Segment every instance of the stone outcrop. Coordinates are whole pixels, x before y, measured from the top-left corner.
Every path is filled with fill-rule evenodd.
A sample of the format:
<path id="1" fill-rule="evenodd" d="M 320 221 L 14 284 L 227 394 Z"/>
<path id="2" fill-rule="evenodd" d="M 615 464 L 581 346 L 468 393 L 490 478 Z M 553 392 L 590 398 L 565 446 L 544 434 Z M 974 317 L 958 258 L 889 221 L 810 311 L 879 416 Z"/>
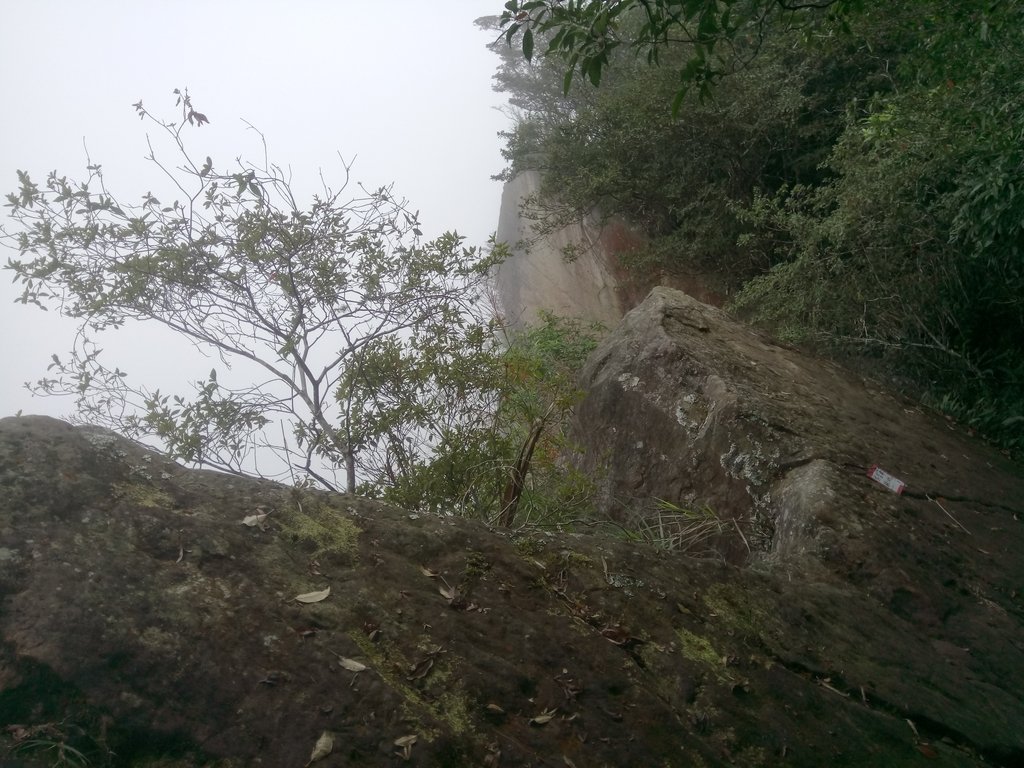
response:
<path id="1" fill-rule="evenodd" d="M 861 642 L 865 657 L 834 666 L 828 677 L 843 680 L 854 699 L 864 678 L 882 679 L 858 666 L 874 654 L 885 631 L 897 630 L 921 645 L 907 656 L 907 669 L 887 673 L 891 711 L 907 711 L 909 696 L 930 699 L 924 719 L 940 723 L 946 706 L 971 708 L 985 701 L 992 734 L 1024 733 L 1011 692 L 1023 683 L 1024 553 L 1024 471 L 953 424 L 868 385 L 853 373 L 781 345 L 680 292 L 657 287 L 593 353 L 581 377 L 586 396 L 578 409 L 575 432 L 583 451 L 581 465 L 599 484 L 602 512 L 633 527 L 666 536 L 707 517 L 717 522 L 710 554 L 776 576 L 788 573 L 790 595 L 814 588 L 833 592 L 834 605 L 825 615 L 804 615 L 825 634 L 814 642 L 835 660 Z M 868 475 L 880 467 L 905 485 L 897 494 Z M 934 683 L 957 667 L 965 670 L 964 688 Z M 874 600 L 873 618 L 855 618 L 854 599 Z M 1024 761 L 1024 755 L 1007 745 L 1008 762 Z M 835 626 L 846 639 L 833 647 Z"/>
<path id="2" fill-rule="evenodd" d="M 361 499 L 183 468 L 109 432 L 35 416 L 0 419 L 0 765 L 51 766 L 61 756 L 104 766 L 305 766 L 392 765 L 439 766 L 1011 766 L 1024 764 L 1024 562 L 1023 483 L 1018 468 L 947 426 L 851 379 L 851 375 L 778 346 L 679 294 L 659 289 L 600 346 L 588 368 L 590 392 L 580 411 L 588 461 L 604 485 L 607 513 L 624 518 L 648 513 L 645 498 L 710 508 L 723 524 L 711 558 L 699 559 L 620 537 L 497 531 L 474 521 L 413 514 Z M 908 484 L 899 497 L 866 477 L 867 466 L 876 462 Z"/>
<path id="3" fill-rule="evenodd" d="M 984 530 L 991 522 L 988 516 L 1024 513 L 1024 491 L 1019 468 L 977 442 L 970 442 L 951 424 L 867 385 L 849 371 L 786 347 L 678 291 L 657 287 L 593 353 L 580 378 L 587 395 L 577 411 L 577 436 L 586 449 L 585 468 L 600 480 L 603 511 L 618 519 L 631 519 L 657 509 L 656 498 L 684 508 L 710 508 L 747 537 L 742 553 L 758 559 L 801 559 L 809 563 L 846 550 L 885 522 L 952 531 Z M 907 485 L 902 495 L 892 494 L 866 476 L 873 465 L 889 472 Z"/>

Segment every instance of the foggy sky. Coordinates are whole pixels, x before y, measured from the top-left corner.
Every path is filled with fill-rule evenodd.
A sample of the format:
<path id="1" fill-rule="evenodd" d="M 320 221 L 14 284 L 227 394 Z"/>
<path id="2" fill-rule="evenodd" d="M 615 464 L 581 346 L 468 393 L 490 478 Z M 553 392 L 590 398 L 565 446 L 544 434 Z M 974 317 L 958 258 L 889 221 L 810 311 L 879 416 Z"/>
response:
<path id="1" fill-rule="evenodd" d="M 340 182 L 341 160 L 356 158 L 352 177 L 372 188 L 395 182 L 395 191 L 419 210 L 427 237 L 454 229 L 481 246 L 496 227 L 501 185 L 488 178 L 502 168 L 497 133 L 509 122 L 496 108 L 504 100 L 489 87 L 496 57 L 484 48 L 490 37 L 473 26 L 475 17 L 501 12 L 500 0 L 394 1 L 386 4 L 352 0 L 294 0 L 288 3 L 231 0 L 128 3 L 100 0 L 81 3 L 41 0 L 25 3 L 0 0 L 0 63 L 5 120 L 0 121 L 0 194 L 17 190 L 16 169 L 27 170 L 40 186 L 50 170 L 81 179 L 86 166 L 84 142 L 92 162 L 102 164 L 106 185 L 121 199 L 133 202 L 156 185 L 156 170 L 146 162 L 146 128 L 130 106 L 141 99 L 150 111 L 169 118 L 175 114 L 173 88 L 188 88 L 196 105 L 212 122 L 188 138 L 197 158 L 210 155 L 222 169 L 239 156 L 262 160 L 262 144 L 242 119 L 257 127 L 267 139 L 271 161 L 291 169 L 299 191 L 315 190 L 321 170 L 328 181 Z M 20 292 L 7 271 L 0 271 L 0 416 L 24 413 L 68 414 L 71 400 L 33 397 L 21 385 L 42 376 L 52 353 L 64 354 L 71 346 L 75 324 L 34 308 L 11 303 Z M 184 381 L 204 377 L 211 365 L 188 345 L 153 326 L 141 324 L 103 335 L 106 361 L 129 371 L 134 381 L 187 391 Z M 0 248 L 3 263 L 16 253 Z"/>

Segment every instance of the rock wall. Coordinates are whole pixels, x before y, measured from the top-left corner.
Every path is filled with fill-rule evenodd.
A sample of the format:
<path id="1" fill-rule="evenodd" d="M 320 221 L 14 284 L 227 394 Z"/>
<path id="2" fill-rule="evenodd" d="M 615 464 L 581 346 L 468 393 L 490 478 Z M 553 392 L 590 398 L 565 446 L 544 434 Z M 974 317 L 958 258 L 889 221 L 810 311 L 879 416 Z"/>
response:
<path id="1" fill-rule="evenodd" d="M 641 302 L 653 286 L 663 285 L 679 289 L 706 303 L 721 307 L 727 297 L 714 287 L 722 282 L 713 275 L 679 269 L 671 274 L 661 271 L 643 274 L 630 274 L 621 264 L 621 256 L 646 244 L 645 236 L 619 216 L 604 220 L 595 213 L 576 223 L 559 228 L 552 232 L 539 234 L 536 223 L 523 215 L 523 203 L 540 190 L 540 173 L 532 170 L 522 172 L 504 185 L 496 239 L 511 245 L 512 254 L 497 271 L 494 278 L 496 298 L 503 315 L 514 329 L 533 322 L 541 311 L 592 322 L 611 328 L 631 309 Z M 566 252 L 572 252 L 574 259 L 566 260 Z"/>
<path id="2" fill-rule="evenodd" d="M 634 244 L 637 238 L 619 221 L 602 226 L 595 216 L 545 235 L 537 235 L 533 223 L 520 215 L 523 201 L 540 189 L 540 174 L 535 171 L 524 171 L 504 185 L 496 239 L 511 246 L 513 255 L 496 271 L 495 288 L 502 312 L 512 327 L 519 328 L 534 321 L 539 311 L 590 321 L 610 327 L 620 319 L 628 307 L 619 275 L 616 254 Z M 579 256 L 570 262 L 564 258 L 565 247 L 572 247 Z"/>

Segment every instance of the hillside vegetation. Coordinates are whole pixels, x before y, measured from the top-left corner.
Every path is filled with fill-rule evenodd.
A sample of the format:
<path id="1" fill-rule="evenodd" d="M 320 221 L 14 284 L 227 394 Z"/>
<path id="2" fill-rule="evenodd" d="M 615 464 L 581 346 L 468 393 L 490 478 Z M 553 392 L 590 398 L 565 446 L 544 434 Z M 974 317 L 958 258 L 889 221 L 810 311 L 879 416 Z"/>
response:
<path id="1" fill-rule="evenodd" d="M 919 0 L 890 3 L 823 3 L 792 10 L 770 0 L 747 3 L 661 2 L 526 3 L 512 3 L 504 18 L 479 21 L 507 33 L 492 46 L 501 59 L 495 87 L 511 96 L 515 124 L 505 135 L 506 178 L 527 167 L 541 170 L 545 182 L 532 214 L 551 227 L 591 209 L 626 217 L 647 230 L 650 245 L 630 256 L 628 266 L 643 277 L 694 272 L 732 297 L 728 308 L 791 342 L 806 345 L 882 376 L 1016 452 L 1024 448 L 1024 66 L 1024 9 L 1014 2 Z"/>

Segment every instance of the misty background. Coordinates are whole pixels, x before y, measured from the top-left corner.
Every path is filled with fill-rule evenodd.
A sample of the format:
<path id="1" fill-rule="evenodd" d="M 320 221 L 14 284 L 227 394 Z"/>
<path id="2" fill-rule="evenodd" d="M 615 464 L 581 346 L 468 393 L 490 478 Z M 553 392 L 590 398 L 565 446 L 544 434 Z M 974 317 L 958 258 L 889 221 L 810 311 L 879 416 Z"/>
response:
<path id="1" fill-rule="evenodd" d="M 40 187 L 51 170 L 80 181 L 85 175 L 86 157 L 102 167 L 106 186 L 121 200 L 135 202 L 150 189 L 159 196 L 160 171 L 147 160 L 146 128 L 130 105 L 139 101 L 165 121 L 181 117 L 172 90 L 188 88 L 196 109 L 209 117 L 210 124 L 186 133 L 189 151 L 196 157 L 211 156 L 220 168 L 230 167 L 238 156 L 259 163 L 265 151 L 256 127 L 265 138 L 270 161 L 292 171 L 295 189 L 306 196 L 321 188 L 320 174 L 334 188 L 344 181 L 344 162 L 354 161 L 351 192 L 358 181 L 371 189 L 394 182 L 394 192 L 419 210 L 426 238 L 456 229 L 470 245 L 484 245 L 497 224 L 501 185 L 489 178 L 503 167 L 496 133 L 507 126 L 502 97 L 490 89 L 496 58 L 485 48 L 493 36 L 474 27 L 474 18 L 501 12 L 499 0 L 459 0 L 445 3 L 306 0 L 289 4 L 241 1 L 117 3 L 109 0 L 82 4 L 44 0 L 30 4 L 4 3 L 0 31 L 0 64 L 6 76 L 0 88 L 7 118 L 0 126 L 0 191 L 4 196 L 17 190 L 16 170 L 26 170 Z M 74 410 L 71 398 L 35 398 L 23 385 L 44 376 L 52 353 L 62 355 L 72 347 L 75 322 L 13 301 L 22 293 L 9 271 L 1 271 L 0 288 L 0 417 L 20 412 L 64 416 Z M 134 324 L 99 336 L 105 359 L 127 371 L 133 382 L 186 395 L 189 381 L 205 377 L 213 363 L 184 340 L 153 324 Z M 2 248 L 3 263 L 17 253 Z"/>

